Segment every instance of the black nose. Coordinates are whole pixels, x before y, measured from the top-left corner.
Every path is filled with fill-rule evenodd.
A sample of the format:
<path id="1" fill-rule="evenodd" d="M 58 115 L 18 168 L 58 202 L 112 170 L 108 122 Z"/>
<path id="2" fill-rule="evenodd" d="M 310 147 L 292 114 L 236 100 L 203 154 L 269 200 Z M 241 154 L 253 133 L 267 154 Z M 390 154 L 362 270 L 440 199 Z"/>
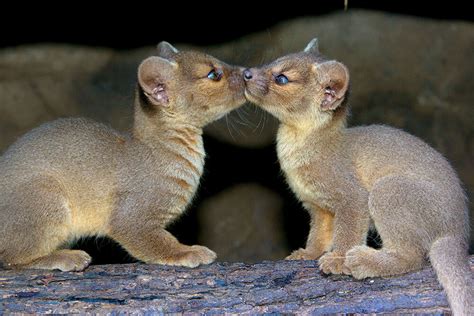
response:
<path id="1" fill-rule="evenodd" d="M 249 69 L 245 69 L 243 73 L 244 77 L 245 80 L 249 80 L 252 79 L 253 76 L 251 71 Z"/>

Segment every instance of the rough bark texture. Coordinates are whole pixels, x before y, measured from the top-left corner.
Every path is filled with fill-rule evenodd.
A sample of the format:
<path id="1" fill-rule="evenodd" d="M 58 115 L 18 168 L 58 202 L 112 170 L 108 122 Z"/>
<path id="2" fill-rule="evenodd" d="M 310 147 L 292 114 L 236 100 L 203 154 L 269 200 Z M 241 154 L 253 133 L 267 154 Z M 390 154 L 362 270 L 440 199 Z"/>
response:
<path id="1" fill-rule="evenodd" d="M 440 315 L 449 311 L 446 297 L 431 268 L 427 267 L 421 271 L 398 277 L 369 279 L 357 282 L 348 276 L 322 276 L 315 261 L 277 261 L 251 265 L 239 263 L 218 263 L 194 269 L 137 264 L 93 266 L 82 273 L 67 273 L 44 271 L 0 271 L 0 314 L 16 312 L 29 313 L 164 313 L 172 312 L 187 313 L 302 313 L 306 314 L 335 313 L 427 313 Z M 469 260 L 474 270 L 474 256 Z"/>

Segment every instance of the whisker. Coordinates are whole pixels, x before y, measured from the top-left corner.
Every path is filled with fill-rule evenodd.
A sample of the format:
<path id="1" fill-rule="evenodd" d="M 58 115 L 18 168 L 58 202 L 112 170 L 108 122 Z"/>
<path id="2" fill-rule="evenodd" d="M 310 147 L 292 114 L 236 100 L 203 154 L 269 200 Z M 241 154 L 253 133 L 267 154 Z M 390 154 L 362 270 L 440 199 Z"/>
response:
<path id="1" fill-rule="evenodd" d="M 255 133 L 260 127 L 260 125 L 262 121 L 262 117 L 261 112 L 262 112 L 260 108 L 256 109 L 257 112 L 258 110 L 259 119 L 258 123 L 255 129 L 254 128 L 252 132 Z M 257 116 L 257 113 L 256 114 Z"/>
<path id="2" fill-rule="evenodd" d="M 258 64 L 261 65 L 265 64 L 264 63 L 265 57 L 263 53 L 261 53 L 260 59 Z"/>
<path id="3" fill-rule="evenodd" d="M 234 118 L 234 122 L 238 124 L 239 125 L 248 127 L 250 125 L 248 124 L 247 124 L 241 120 L 240 120 L 236 118 Z"/>
<path id="4" fill-rule="evenodd" d="M 241 122 L 234 116 L 232 116 L 230 120 L 230 124 L 231 128 L 235 131 L 241 136 L 245 136 L 241 130 L 239 128 L 234 126 L 233 123 L 233 122 L 237 122 L 236 123 L 241 125 L 245 125 L 245 124 Z"/>
<path id="5" fill-rule="evenodd" d="M 246 115 L 245 111 L 242 117 L 242 113 L 238 110 L 241 110 L 239 109 L 238 108 L 236 112 L 238 116 L 242 121 L 242 125 L 246 126 L 250 126 L 251 124 L 251 123 L 246 116 Z"/>
<path id="6" fill-rule="evenodd" d="M 245 136 L 240 129 L 236 128 L 232 123 L 232 120 L 234 120 L 234 117 L 231 117 L 230 121 L 228 113 L 225 117 L 225 118 L 227 124 L 227 128 L 229 131 L 229 133 L 233 140 L 236 140 L 234 136 L 231 131 L 232 130 L 233 130 L 239 134 L 241 136 L 245 137 Z M 243 124 L 239 122 L 238 122 L 236 123 Z M 229 127 L 230 125 L 230 129 Z"/>
<path id="7" fill-rule="evenodd" d="M 228 131 L 231 136 L 231 137 L 234 141 L 236 140 L 233 134 L 232 133 L 231 129 L 229 128 L 229 124 L 228 115 L 229 114 L 225 115 L 226 124 Z"/>
<path id="8" fill-rule="evenodd" d="M 267 113 L 266 111 L 262 111 L 263 113 L 263 122 L 262 127 L 259 134 L 260 136 L 263 132 L 265 127 L 265 125 L 267 121 Z"/>

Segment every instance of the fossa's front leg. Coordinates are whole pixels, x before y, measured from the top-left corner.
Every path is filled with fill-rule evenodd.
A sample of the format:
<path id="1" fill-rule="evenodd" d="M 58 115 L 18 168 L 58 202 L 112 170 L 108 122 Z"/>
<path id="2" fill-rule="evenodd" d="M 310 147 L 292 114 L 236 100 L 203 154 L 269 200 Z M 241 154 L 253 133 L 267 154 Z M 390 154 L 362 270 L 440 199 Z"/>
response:
<path id="1" fill-rule="evenodd" d="M 319 260 L 320 268 L 324 273 L 341 274 L 341 273 L 350 274 L 350 270 L 344 266 L 345 256 L 346 253 L 355 246 L 365 244 L 366 238 L 370 223 L 370 218 L 368 212 L 365 212 L 364 207 L 356 204 L 349 203 L 345 207 L 339 206 L 335 209 L 333 242 L 331 251 L 323 255 Z"/>
<path id="2" fill-rule="evenodd" d="M 118 241 L 132 256 L 146 263 L 171 265 L 191 267 L 196 267 L 202 264 L 208 264 L 213 262 L 216 258 L 216 254 L 206 247 L 197 245 L 190 246 L 182 244 L 169 232 L 162 228 L 154 227 L 156 228 L 140 229 L 119 233 L 115 232 L 110 236 Z"/>
<path id="3" fill-rule="evenodd" d="M 216 254 L 211 250 L 206 247 L 197 245 L 190 246 L 180 243 L 172 234 L 165 230 L 164 225 L 156 218 L 156 214 L 150 214 L 150 216 L 133 216 L 124 218 L 123 214 L 120 216 L 116 216 L 111 222 L 111 227 L 109 235 L 118 242 L 134 257 L 147 263 L 194 267 L 204 264 L 209 264 L 215 260 Z"/>
<path id="4" fill-rule="evenodd" d="M 318 207 L 313 207 L 309 210 L 311 217 L 310 230 L 305 248 L 301 248 L 292 252 L 292 254 L 285 258 L 288 260 L 314 260 L 320 257 L 331 248 L 333 236 L 333 231 L 334 215 L 328 211 Z"/>

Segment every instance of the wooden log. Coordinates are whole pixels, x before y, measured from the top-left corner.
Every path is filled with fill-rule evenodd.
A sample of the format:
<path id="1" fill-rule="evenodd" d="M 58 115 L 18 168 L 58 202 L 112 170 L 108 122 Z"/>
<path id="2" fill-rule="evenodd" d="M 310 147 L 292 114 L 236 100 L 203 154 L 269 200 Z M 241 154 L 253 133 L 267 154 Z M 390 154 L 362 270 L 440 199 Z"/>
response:
<path id="1" fill-rule="evenodd" d="M 250 314 L 273 313 L 301 313 L 305 314 L 338 313 L 427 313 L 440 315 L 450 311 L 445 295 L 431 267 L 402 276 L 386 278 L 375 278 L 358 281 L 348 276 L 327 276 L 321 274 L 315 261 L 279 261 L 254 264 L 232 263 L 218 263 L 193 269 L 158 265 L 132 264 L 91 266 L 83 273 L 69 273 L 34 270 L 22 271 L 0 270 L 0 314 L 11 313 L 149 313 L 245 313 Z M 470 259 L 471 268 L 474 269 L 474 255 Z"/>

